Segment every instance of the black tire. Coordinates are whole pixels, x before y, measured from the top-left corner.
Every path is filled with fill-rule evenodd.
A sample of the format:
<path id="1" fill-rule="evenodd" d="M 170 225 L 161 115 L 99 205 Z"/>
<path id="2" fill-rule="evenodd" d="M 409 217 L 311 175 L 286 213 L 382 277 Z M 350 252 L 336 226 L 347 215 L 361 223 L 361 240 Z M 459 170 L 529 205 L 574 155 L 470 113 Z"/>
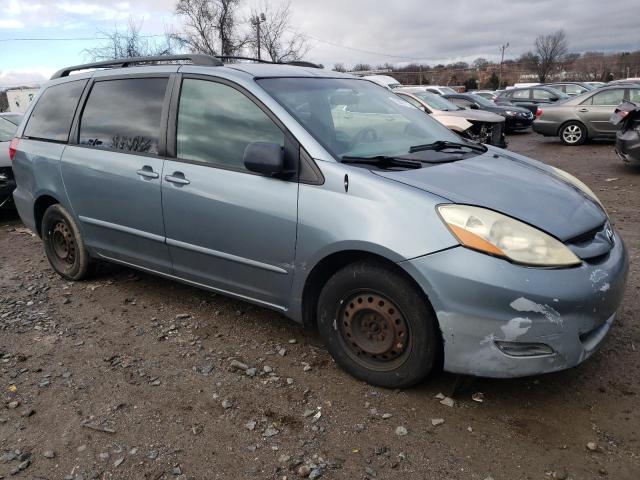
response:
<path id="1" fill-rule="evenodd" d="M 584 124 L 577 121 L 571 121 L 562 125 L 559 131 L 559 138 L 564 145 L 571 146 L 576 146 L 584 144 L 587 140 L 588 132 Z"/>
<path id="2" fill-rule="evenodd" d="M 68 280 L 81 280 L 87 277 L 91 264 L 91 260 L 78 226 L 70 214 L 60 204 L 55 204 L 47 208 L 42 219 L 41 229 L 45 252 L 52 267 L 59 275 Z"/>
<path id="3" fill-rule="evenodd" d="M 381 263 L 369 261 L 361 261 L 346 266 L 331 277 L 321 291 L 318 302 L 317 322 L 319 332 L 330 354 L 341 367 L 355 377 L 377 386 L 389 388 L 406 388 L 421 382 L 433 369 L 440 343 L 440 335 L 436 319 L 422 292 L 401 274 Z"/>

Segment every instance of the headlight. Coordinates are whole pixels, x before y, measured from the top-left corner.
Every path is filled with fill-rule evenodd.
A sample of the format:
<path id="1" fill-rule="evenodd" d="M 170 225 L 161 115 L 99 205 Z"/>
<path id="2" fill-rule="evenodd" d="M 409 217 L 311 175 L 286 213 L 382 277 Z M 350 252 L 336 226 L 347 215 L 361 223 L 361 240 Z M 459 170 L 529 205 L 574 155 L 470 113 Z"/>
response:
<path id="1" fill-rule="evenodd" d="M 524 223 L 507 216 L 488 209 L 466 205 L 444 204 L 437 207 L 439 213 L 454 235 L 463 246 L 488 254 L 505 258 L 524 265 L 549 267 L 570 266 L 580 264 L 581 260 L 562 243 L 549 235 Z"/>
<path id="2" fill-rule="evenodd" d="M 551 167 L 555 174 L 559 176 L 572 185 L 580 190 L 599 204 L 602 209 L 606 211 L 603 205 L 599 199 L 591 189 L 585 184 L 577 178 L 563 170 L 559 169 L 555 167 Z"/>
<path id="3" fill-rule="evenodd" d="M 510 116 L 516 116 L 518 112 L 508 110 L 504 112 L 506 113 L 506 114 Z"/>

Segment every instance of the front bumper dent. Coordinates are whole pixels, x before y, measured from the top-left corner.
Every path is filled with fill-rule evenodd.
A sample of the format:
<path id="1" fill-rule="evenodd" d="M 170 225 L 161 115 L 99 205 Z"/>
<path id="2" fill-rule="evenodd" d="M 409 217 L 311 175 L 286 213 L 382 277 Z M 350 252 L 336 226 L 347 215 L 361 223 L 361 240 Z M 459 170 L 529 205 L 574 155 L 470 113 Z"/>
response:
<path id="1" fill-rule="evenodd" d="M 432 303 L 438 319 L 444 342 L 444 370 L 455 373 L 500 378 L 528 376 L 570 368 L 582 362 L 595 352 L 610 329 L 624 292 L 628 267 L 627 253 L 621 238 L 616 234 L 614 247 L 607 255 L 592 263 L 583 262 L 579 267 L 563 269 L 546 269 L 522 267 L 500 259 L 459 247 L 400 263 L 420 283 Z M 507 355 L 498 347 L 497 341 L 547 345 L 553 353 L 524 356 Z"/>

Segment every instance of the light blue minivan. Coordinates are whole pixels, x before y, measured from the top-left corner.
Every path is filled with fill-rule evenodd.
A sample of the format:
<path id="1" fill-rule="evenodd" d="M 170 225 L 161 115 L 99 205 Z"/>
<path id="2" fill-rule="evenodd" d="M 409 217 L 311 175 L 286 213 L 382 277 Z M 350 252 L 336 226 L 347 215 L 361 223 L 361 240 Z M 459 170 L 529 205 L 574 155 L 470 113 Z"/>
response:
<path id="1" fill-rule="evenodd" d="M 392 92 L 369 81 L 306 64 L 226 63 L 211 56 L 189 55 L 116 60 L 67 68 L 56 73 L 33 103 L 9 148 L 17 186 L 13 197 L 23 222 L 40 236 L 52 268 L 67 280 L 85 279 L 95 260 L 114 262 L 268 307 L 318 330 L 335 361 L 354 376 L 380 386 L 407 387 L 420 381 L 435 369 L 489 377 L 515 377 L 559 370 L 579 364 L 596 350 L 611 327 L 625 287 L 628 260 L 624 244 L 612 228 L 604 208 L 586 185 L 563 171 L 510 152 L 465 141 Z"/>

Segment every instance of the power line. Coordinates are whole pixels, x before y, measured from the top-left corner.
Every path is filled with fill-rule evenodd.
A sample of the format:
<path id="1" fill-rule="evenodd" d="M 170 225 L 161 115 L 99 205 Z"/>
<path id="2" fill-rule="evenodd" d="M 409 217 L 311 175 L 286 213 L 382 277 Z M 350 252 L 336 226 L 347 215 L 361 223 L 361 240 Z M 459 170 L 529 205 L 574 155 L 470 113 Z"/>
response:
<path id="1" fill-rule="evenodd" d="M 400 59 L 420 61 L 424 60 L 423 58 L 404 56 L 391 54 L 363 49 L 358 48 L 344 45 L 333 42 L 319 38 L 309 34 L 303 34 L 307 37 L 319 42 L 327 44 L 336 47 L 368 54 Z"/>
<path id="2" fill-rule="evenodd" d="M 83 37 L 43 38 L 14 38 L 0 39 L 0 42 L 27 41 L 82 41 L 105 40 L 109 40 L 111 37 L 101 37 L 96 36 L 92 37 Z M 139 38 L 145 38 L 164 37 L 164 34 L 155 34 L 151 35 L 139 35 Z"/>

